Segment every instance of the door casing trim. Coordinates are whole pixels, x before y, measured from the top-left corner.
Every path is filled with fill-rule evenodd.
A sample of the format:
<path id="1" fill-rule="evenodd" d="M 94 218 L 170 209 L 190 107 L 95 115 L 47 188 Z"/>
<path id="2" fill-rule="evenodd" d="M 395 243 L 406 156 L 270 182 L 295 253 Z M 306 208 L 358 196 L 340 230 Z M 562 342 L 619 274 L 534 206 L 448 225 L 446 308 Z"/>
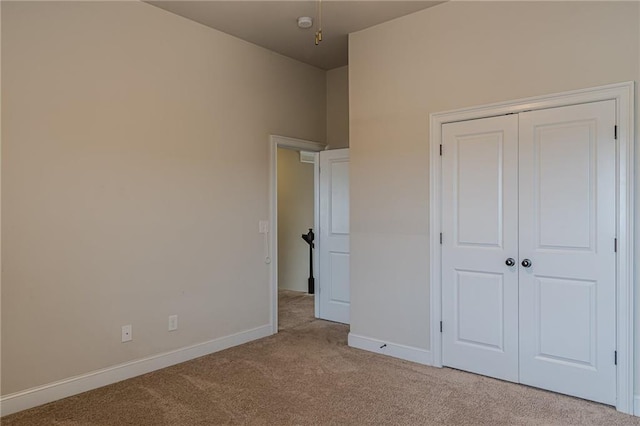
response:
<path id="1" fill-rule="evenodd" d="M 618 255 L 616 261 L 616 313 L 618 362 L 617 367 L 617 411 L 633 415 L 634 399 L 634 290 L 634 144 L 634 81 L 509 101 L 430 114 L 430 233 L 429 237 L 430 251 L 430 348 L 433 358 L 433 366 L 442 367 L 442 340 L 439 325 L 442 319 L 441 288 L 442 283 L 440 234 L 441 230 L 441 172 L 440 146 L 442 139 L 442 125 L 448 123 L 564 106 L 609 100 L 615 100 L 618 144 L 616 157 L 617 161 L 616 186 L 617 195 L 616 224 L 618 243 Z"/>

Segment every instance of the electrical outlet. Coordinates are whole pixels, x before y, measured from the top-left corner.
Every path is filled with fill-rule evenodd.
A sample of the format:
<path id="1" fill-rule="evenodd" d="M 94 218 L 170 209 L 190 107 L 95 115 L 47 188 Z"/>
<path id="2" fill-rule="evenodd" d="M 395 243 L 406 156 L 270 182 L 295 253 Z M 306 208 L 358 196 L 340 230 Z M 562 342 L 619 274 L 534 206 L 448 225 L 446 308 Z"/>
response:
<path id="1" fill-rule="evenodd" d="M 126 326 L 122 326 L 122 342 L 127 342 L 132 340 L 132 326 L 130 325 L 124 325 Z"/>
<path id="2" fill-rule="evenodd" d="M 169 315 L 168 325 L 168 329 L 169 331 L 173 331 L 177 330 L 178 326 L 178 316 L 176 315 L 171 315 L 170 317 Z"/>
<path id="3" fill-rule="evenodd" d="M 269 232 L 269 222 L 266 220 L 260 220 L 259 223 L 259 233 L 265 234 Z"/>

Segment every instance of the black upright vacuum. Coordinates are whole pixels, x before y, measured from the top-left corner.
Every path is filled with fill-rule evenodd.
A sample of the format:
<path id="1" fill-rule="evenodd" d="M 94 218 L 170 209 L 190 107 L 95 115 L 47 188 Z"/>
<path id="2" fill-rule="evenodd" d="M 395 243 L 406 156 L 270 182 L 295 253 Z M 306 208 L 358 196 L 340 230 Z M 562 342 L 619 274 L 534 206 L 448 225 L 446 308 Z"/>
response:
<path id="1" fill-rule="evenodd" d="M 308 294 L 314 294 L 315 288 L 314 278 L 313 271 L 313 263 L 314 235 L 312 228 L 309 228 L 308 234 L 302 234 L 302 239 L 309 244 L 309 251 L 310 269 L 308 281 Z"/>

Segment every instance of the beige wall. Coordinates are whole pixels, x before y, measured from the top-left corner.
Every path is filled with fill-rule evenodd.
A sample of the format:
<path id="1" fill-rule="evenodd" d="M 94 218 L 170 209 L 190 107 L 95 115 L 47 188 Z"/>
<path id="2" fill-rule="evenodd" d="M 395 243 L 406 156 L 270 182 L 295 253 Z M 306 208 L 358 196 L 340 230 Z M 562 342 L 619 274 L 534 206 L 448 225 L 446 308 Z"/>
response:
<path id="1" fill-rule="evenodd" d="M 300 162 L 300 152 L 291 150 L 278 148 L 277 159 L 278 201 L 278 288 L 306 292 L 308 291 L 309 263 L 309 245 L 300 237 L 314 226 L 314 164 Z"/>
<path id="2" fill-rule="evenodd" d="M 2 275 L 1 271 L 2 267 L 2 255 L 1 251 L 2 229 L 1 225 L 2 221 L 2 199 L 1 195 L 2 181 L 1 165 L 2 157 L 2 131 L 1 133 L 2 125 L 2 103 L 0 98 L 0 395 L 2 395 L 1 389 L 2 377 L 2 340 L 1 336 L 2 324 Z M 2 59 L 1 49 L 2 43 L 2 8 L 0 3 L 0 94 L 3 94 L 2 87 Z"/>
<path id="3" fill-rule="evenodd" d="M 264 262 L 264 243 L 257 221 L 268 218 L 268 135 L 276 134 L 321 141 L 325 139 L 325 72 L 281 56 L 140 2 L 2 2 L 2 367 L 3 395 L 79 374 L 269 324 L 268 266 Z M 134 341 L 120 344 L 120 326 L 132 323 Z M 167 324 L 169 314 L 179 314 L 179 331 L 168 333 Z"/>
<path id="4" fill-rule="evenodd" d="M 429 113 L 632 80 L 639 80 L 640 3 L 634 2 L 450 2 L 351 35 L 349 67 L 350 80 L 351 218 L 351 332 L 360 335 L 424 349 L 429 349 L 429 279 L 428 275 L 429 195 Z M 640 206 L 640 158 L 637 154 L 636 203 Z M 640 207 L 636 221 L 636 258 L 640 251 Z M 636 362 L 636 376 L 640 385 L 640 362 Z M 640 301 L 640 289 L 636 278 L 636 295 Z M 640 318 L 635 329 L 640 334 Z M 640 358 L 640 348 L 636 342 L 636 352 Z"/>
<path id="5" fill-rule="evenodd" d="M 327 143 L 330 149 L 349 148 L 349 70 L 348 66 L 343 66 L 326 72 L 326 106 L 327 110 L 326 115 L 326 125 Z"/>

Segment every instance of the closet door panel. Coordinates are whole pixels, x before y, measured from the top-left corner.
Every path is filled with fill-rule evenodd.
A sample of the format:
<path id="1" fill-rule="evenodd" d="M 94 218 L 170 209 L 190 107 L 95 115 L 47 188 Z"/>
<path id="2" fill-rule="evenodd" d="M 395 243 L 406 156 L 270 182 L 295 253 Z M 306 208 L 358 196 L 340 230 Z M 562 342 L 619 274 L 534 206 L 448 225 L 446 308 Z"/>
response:
<path id="1" fill-rule="evenodd" d="M 444 365 L 512 381 L 518 381 L 518 296 L 517 267 L 504 264 L 508 258 L 517 258 L 517 116 L 504 116 L 443 125 L 443 215 L 442 287 L 443 295 L 443 361 Z"/>
<path id="2" fill-rule="evenodd" d="M 520 113 L 519 138 L 519 220 L 520 264 L 519 268 L 520 306 L 520 379 L 522 383 L 614 405 L 616 390 L 614 357 L 615 343 L 615 163 L 616 143 L 614 139 L 615 101 L 604 101 L 595 103 Z"/>

